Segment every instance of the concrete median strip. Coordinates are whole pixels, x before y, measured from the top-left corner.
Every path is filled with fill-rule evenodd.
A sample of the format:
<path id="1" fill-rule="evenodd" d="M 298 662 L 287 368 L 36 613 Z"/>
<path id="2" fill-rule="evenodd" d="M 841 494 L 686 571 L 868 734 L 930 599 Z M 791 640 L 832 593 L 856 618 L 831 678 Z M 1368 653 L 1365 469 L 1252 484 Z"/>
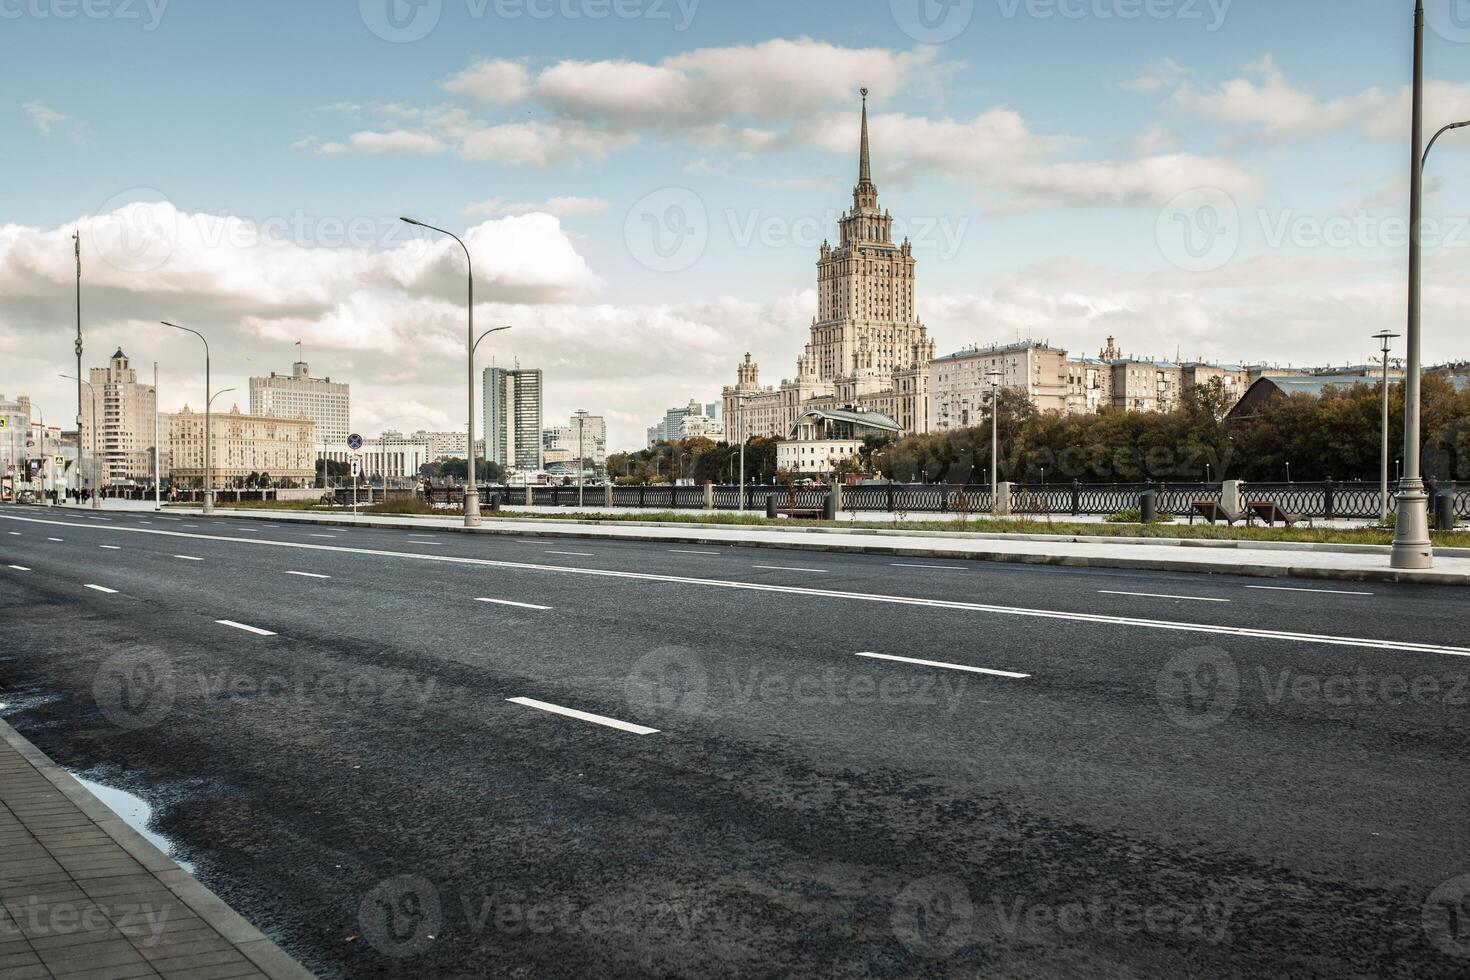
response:
<path id="1" fill-rule="evenodd" d="M 567 717 L 639 735 L 658 734 L 659 730 L 587 712 L 569 708 L 525 697 L 507 698 L 508 702 Z"/>

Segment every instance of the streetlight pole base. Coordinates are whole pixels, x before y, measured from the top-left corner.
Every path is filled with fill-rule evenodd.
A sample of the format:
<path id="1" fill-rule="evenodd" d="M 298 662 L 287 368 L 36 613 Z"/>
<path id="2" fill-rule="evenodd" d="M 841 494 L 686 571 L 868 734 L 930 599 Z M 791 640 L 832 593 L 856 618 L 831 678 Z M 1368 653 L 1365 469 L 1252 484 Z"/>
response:
<path id="1" fill-rule="evenodd" d="M 203 497 L 203 513 L 206 515 L 212 515 L 214 512 L 214 490 L 205 490 Z"/>
<path id="2" fill-rule="evenodd" d="M 1406 485 L 1401 490 L 1397 498 L 1398 503 L 1395 524 L 1395 535 L 1391 559 L 1391 568 L 1407 570 L 1426 570 L 1434 567 L 1433 550 L 1428 528 L 1428 497 L 1421 485 Z"/>
<path id="3" fill-rule="evenodd" d="M 464 526 L 468 528 L 476 528 L 481 526 L 481 519 L 478 489 L 467 489 L 464 496 Z"/>

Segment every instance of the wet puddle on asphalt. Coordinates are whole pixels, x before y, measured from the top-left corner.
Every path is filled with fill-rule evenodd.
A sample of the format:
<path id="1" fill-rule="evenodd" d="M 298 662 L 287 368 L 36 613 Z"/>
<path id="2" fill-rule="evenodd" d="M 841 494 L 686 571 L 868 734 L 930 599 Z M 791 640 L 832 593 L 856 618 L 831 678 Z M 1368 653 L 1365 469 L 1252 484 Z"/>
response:
<path id="1" fill-rule="evenodd" d="M 128 792 L 94 782 L 72 773 L 74 778 L 133 829 L 177 863 L 184 870 L 193 876 L 195 870 L 192 864 L 177 857 L 175 846 L 169 838 L 149 828 L 153 808 L 144 800 Z"/>

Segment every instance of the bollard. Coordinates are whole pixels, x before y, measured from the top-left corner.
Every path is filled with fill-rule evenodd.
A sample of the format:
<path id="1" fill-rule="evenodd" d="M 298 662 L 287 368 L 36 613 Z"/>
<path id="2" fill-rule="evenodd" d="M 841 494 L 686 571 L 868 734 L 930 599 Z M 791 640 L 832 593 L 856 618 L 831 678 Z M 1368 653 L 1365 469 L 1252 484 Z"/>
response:
<path id="1" fill-rule="evenodd" d="M 1456 524 L 1456 519 L 1454 499 L 1454 491 L 1441 491 L 1435 496 L 1436 529 L 1442 531 L 1453 531 Z"/>
<path id="2" fill-rule="evenodd" d="M 839 492 L 835 485 L 823 499 L 823 519 L 827 521 L 835 521 L 837 518 L 837 513 L 839 497 Z"/>
<path id="3" fill-rule="evenodd" d="M 777 515 L 776 495 L 768 494 L 766 498 L 766 517 L 769 519 L 775 519 Z"/>
<path id="4" fill-rule="evenodd" d="M 1141 492 L 1140 497 L 1140 505 L 1141 523 L 1148 525 L 1155 523 L 1157 516 L 1157 502 L 1156 491 L 1148 489 Z"/>

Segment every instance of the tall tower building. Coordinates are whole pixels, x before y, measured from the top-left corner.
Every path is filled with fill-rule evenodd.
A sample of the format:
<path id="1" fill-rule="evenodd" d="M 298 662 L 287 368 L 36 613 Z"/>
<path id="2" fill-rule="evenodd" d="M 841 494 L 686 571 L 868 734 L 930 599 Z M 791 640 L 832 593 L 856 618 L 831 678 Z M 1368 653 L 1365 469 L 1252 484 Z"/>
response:
<path id="1" fill-rule="evenodd" d="M 759 435 L 784 436 L 806 409 L 858 406 L 892 416 L 907 433 L 928 431 L 928 377 L 935 349 L 915 311 L 915 259 L 910 241 L 892 242 L 892 215 L 881 207 L 872 172 L 866 89 L 862 90 L 858 177 L 850 208 L 839 218 L 839 244 L 822 243 L 817 266 L 818 309 L 810 327 L 810 338 L 798 359 L 796 377 L 776 387 L 760 388 L 757 367 L 748 356 L 738 369 L 737 384 L 724 390 L 724 413 L 737 440 Z"/>
<path id="2" fill-rule="evenodd" d="M 131 479 L 152 479 L 156 394 L 152 385 L 138 382 L 136 371 L 120 347 L 104 368 L 89 368 L 90 387 L 83 387 L 82 444 L 89 453 L 94 448 L 102 459 L 101 469 L 103 484 Z M 95 402 L 96 437 L 94 442 L 93 428 L 93 404 Z"/>
<path id="3" fill-rule="evenodd" d="M 317 452 L 341 450 L 350 432 L 350 386 L 346 383 L 333 382 L 330 377 L 319 379 L 310 377 L 308 363 L 297 360 L 289 377 L 271 372 L 270 377 L 253 377 L 249 379 L 250 415 L 255 416 L 273 415 L 290 419 L 308 419 L 316 423 Z"/>
<path id="4" fill-rule="evenodd" d="M 543 377 L 540 369 L 523 369 L 518 366 L 513 369 L 492 367 L 483 371 L 483 406 L 486 459 L 519 472 L 538 472 L 544 469 L 544 458 L 542 434 L 543 402 Z"/>

